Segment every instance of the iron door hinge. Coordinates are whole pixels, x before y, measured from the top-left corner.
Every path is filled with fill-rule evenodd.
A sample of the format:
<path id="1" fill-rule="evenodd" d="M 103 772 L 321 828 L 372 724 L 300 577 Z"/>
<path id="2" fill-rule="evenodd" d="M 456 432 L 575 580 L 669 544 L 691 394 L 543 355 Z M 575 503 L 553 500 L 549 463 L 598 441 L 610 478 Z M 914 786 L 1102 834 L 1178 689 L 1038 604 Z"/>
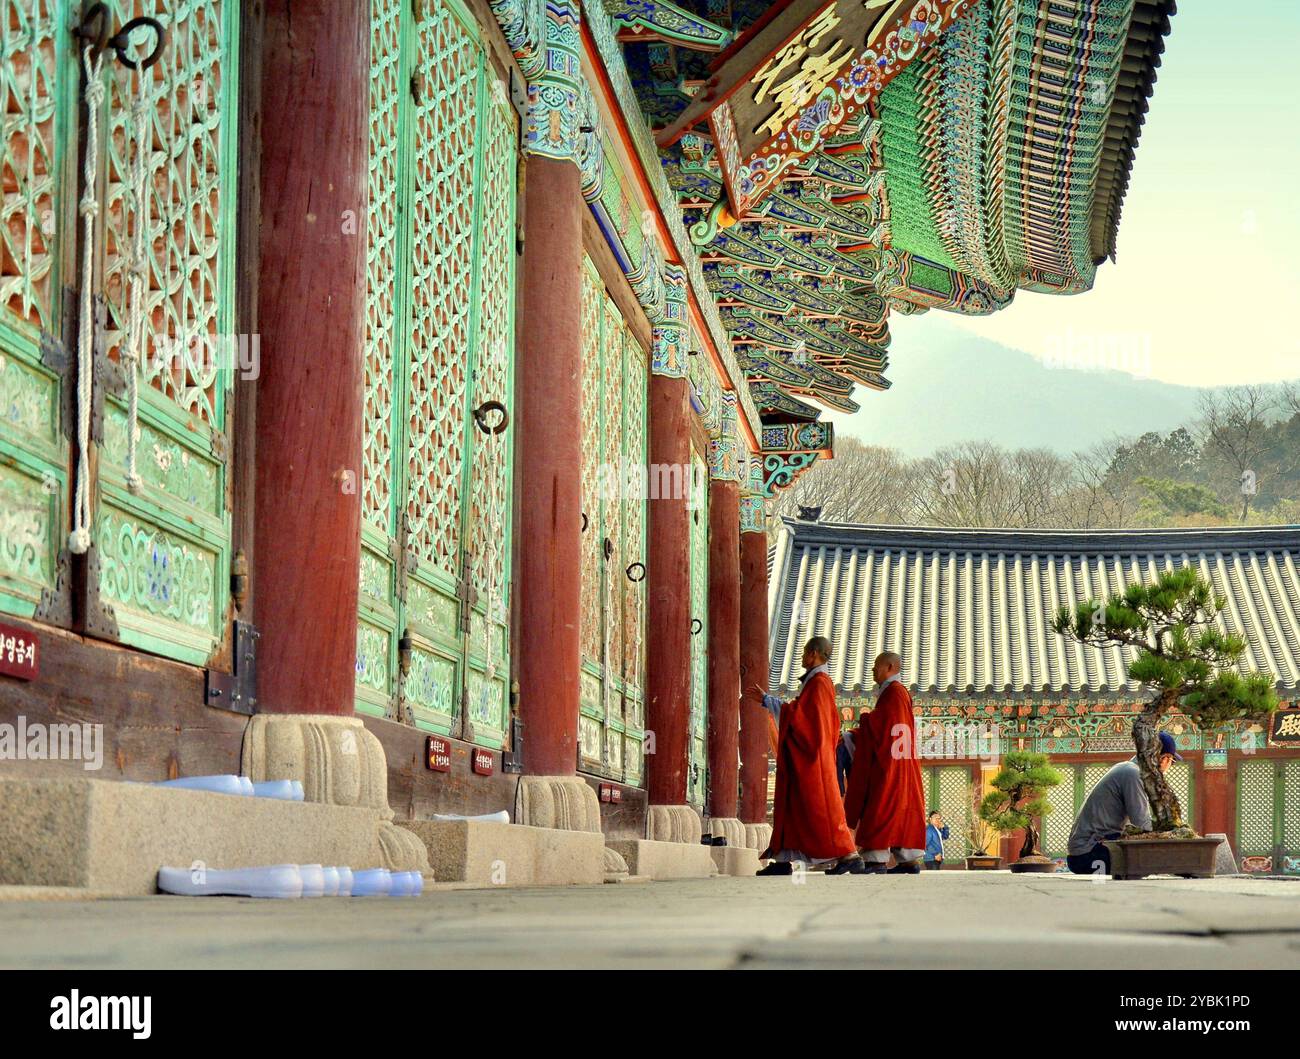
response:
<path id="1" fill-rule="evenodd" d="M 233 624 L 234 640 L 234 649 L 232 653 L 232 674 L 212 669 L 205 670 L 205 703 L 209 706 L 251 716 L 257 712 L 256 645 L 261 634 L 251 623 L 236 620 Z"/>

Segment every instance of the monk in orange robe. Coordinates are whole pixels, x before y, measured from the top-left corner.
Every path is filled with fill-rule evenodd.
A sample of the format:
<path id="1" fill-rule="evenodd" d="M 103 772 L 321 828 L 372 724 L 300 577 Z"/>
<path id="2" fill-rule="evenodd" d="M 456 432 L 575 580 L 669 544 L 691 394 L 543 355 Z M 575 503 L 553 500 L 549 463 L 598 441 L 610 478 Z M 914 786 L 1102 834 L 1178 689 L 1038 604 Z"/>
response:
<path id="1" fill-rule="evenodd" d="M 855 734 L 853 764 L 844 800 L 846 822 L 856 828 L 855 839 L 869 873 L 919 874 L 925 846 L 925 804 L 912 701 L 909 691 L 899 680 L 901 660 L 897 653 L 883 652 L 875 661 L 872 674 L 880 689 L 875 709 L 863 714 Z M 885 868 L 892 853 L 897 865 L 893 868 Z"/>
<path id="2" fill-rule="evenodd" d="M 858 874 L 864 869 L 845 819 L 836 773 L 835 752 L 839 735 L 839 715 L 836 708 L 834 683 L 825 670 L 832 646 L 825 637 L 813 637 L 804 649 L 803 664 L 806 670 L 799 695 L 790 703 L 780 704 L 771 696 L 765 697 L 765 706 L 779 710 L 773 832 L 770 846 L 761 856 L 774 862 L 759 871 L 758 875 L 791 875 L 794 862 L 824 867 L 828 874 Z"/>

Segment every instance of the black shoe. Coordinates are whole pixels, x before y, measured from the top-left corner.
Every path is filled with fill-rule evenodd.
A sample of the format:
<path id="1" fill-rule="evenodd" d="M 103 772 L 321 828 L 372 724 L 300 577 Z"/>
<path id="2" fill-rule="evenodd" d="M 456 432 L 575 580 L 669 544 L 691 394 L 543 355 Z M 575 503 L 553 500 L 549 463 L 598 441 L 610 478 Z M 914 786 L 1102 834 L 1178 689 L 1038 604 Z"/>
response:
<path id="1" fill-rule="evenodd" d="M 920 866 L 914 862 L 898 864 L 895 867 L 887 869 L 887 874 L 920 874 L 921 870 Z"/>
<path id="2" fill-rule="evenodd" d="M 866 865 L 860 857 L 852 856 L 841 859 L 834 865 L 824 870 L 824 874 L 829 875 L 856 874 L 863 874 L 866 870 Z"/>
<path id="3" fill-rule="evenodd" d="M 878 862 L 864 862 L 860 874 L 883 874 L 887 872 L 885 865 Z"/>
<path id="4" fill-rule="evenodd" d="M 756 876 L 788 876 L 792 875 L 793 869 L 792 864 L 788 862 L 779 862 L 775 861 L 756 872 Z"/>

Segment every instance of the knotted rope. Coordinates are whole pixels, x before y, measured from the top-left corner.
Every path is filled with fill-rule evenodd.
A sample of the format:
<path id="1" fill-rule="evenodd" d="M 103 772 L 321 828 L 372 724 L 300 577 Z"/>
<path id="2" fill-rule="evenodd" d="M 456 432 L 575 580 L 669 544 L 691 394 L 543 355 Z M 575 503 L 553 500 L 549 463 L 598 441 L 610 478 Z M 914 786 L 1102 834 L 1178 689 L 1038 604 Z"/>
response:
<path id="1" fill-rule="evenodd" d="M 86 79 L 87 134 L 83 178 L 83 193 L 79 203 L 79 213 L 83 221 L 83 254 L 80 299 L 77 362 L 77 437 L 78 451 L 72 525 L 67 546 L 73 554 L 86 554 L 91 543 L 90 524 L 90 489 L 88 457 L 94 363 L 93 281 L 95 224 L 100 210 L 97 192 L 98 115 L 105 96 L 105 89 L 100 77 L 103 65 L 103 53 L 92 58 L 93 44 L 83 49 L 83 68 Z"/>

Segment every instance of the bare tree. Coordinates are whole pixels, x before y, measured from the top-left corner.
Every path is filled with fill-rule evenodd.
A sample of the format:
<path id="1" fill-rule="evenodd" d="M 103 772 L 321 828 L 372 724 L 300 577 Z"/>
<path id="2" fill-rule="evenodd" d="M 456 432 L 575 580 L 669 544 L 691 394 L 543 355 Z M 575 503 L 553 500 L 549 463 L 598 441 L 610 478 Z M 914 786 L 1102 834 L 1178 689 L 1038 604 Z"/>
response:
<path id="1" fill-rule="evenodd" d="M 837 440 L 834 459 L 819 460 L 789 489 L 778 494 L 775 513 L 795 518 L 801 508 L 818 508 L 823 521 L 904 524 L 910 520 L 901 486 L 905 462 L 898 450 L 865 444 L 855 438 L 845 437 Z"/>
<path id="2" fill-rule="evenodd" d="M 1268 386 L 1244 385 L 1205 392 L 1200 399 L 1201 422 L 1200 428 L 1206 452 L 1231 472 L 1236 484 L 1235 492 L 1240 497 L 1240 522 L 1245 523 L 1249 516 L 1251 503 L 1258 491 L 1261 480 L 1273 471 L 1269 457 L 1271 447 L 1270 422 L 1275 418 L 1280 406 L 1278 390 Z"/>

